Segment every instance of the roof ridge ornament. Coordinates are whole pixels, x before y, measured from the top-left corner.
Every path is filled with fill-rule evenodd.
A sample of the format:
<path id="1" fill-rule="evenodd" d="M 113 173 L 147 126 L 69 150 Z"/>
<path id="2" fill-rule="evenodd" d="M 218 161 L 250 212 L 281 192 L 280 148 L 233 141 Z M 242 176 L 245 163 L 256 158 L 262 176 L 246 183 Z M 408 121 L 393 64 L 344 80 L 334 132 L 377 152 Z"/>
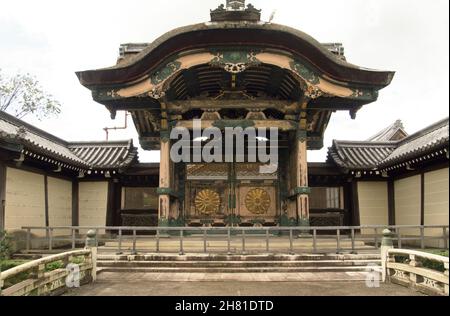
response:
<path id="1" fill-rule="evenodd" d="M 227 0 L 226 3 L 226 9 L 229 11 L 244 11 L 245 9 L 245 0 Z"/>
<path id="2" fill-rule="evenodd" d="M 246 0 L 227 0 L 226 5 L 222 4 L 216 9 L 211 11 L 211 22 L 236 21 L 242 21 L 259 22 L 261 17 L 261 10 L 256 9 L 251 3 L 246 6 Z"/>

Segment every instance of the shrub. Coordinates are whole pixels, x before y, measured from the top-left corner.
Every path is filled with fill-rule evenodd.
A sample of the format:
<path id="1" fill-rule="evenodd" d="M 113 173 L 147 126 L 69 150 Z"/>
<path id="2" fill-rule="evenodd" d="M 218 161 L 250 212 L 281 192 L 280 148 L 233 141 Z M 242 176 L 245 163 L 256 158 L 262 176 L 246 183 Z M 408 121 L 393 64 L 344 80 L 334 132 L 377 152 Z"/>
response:
<path id="1" fill-rule="evenodd" d="M 9 258 L 11 254 L 11 242 L 10 238 L 7 234 L 6 231 L 0 231 L 0 261 L 4 260 L 9 259 Z"/>

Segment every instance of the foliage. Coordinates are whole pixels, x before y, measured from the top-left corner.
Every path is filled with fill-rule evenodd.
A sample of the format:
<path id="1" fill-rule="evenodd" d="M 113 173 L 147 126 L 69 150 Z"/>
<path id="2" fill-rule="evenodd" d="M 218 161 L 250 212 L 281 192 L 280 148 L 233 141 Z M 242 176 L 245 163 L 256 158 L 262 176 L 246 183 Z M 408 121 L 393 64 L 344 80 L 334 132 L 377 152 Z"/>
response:
<path id="1" fill-rule="evenodd" d="M 57 262 L 53 262 L 46 265 L 45 270 L 46 272 L 50 272 L 55 270 L 64 268 L 64 265 L 62 261 L 55 261 Z"/>
<path id="2" fill-rule="evenodd" d="M 21 119 L 30 114 L 34 115 L 40 120 L 60 113 L 61 104 L 53 98 L 53 96 L 44 91 L 35 77 L 34 77 L 29 74 L 17 74 L 14 76 L 8 77 L 2 74 L 1 69 L 0 70 L 0 111 L 8 112 L 18 118 Z"/>
<path id="3" fill-rule="evenodd" d="M 6 279 L 4 283 L 3 289 L 9 288 L 10 287 L 16 284 L 26 280 L 30 277 L 30 272 L 23 272 L 19 274 L 18 274 L 13 277 Z M 0 260 L 0 271 L 5 271 L 11 269 L 27 262 L 26 260 Z"/>
<path id="4" fill-rule="evenodd" d="M 444 264 L 441 262 L 437 262 L 437 261 L 419 258 L 418 260 L 419 260 L 424 268 L 430 269 L 438 271 L 443 272 L 445 271 Z M 395 262 L 408 264 L 409 262 L 409 256 L 405 255 L 398 255 L 396 256 L 395 257 Z M 425 252 L 431 253 L 437 255 L 449 257 L 449 252 L 446 250 L 428 250 Z"/>
<path id="5" fill-rule="evenodd" d="M 11 242 L 10 238 L 7 234 L 6 231 L 0 231 L 0 261 L 4 261 L 3 260 L 9 259 L 10 256 L 12 251 L 11 247 Z"/>

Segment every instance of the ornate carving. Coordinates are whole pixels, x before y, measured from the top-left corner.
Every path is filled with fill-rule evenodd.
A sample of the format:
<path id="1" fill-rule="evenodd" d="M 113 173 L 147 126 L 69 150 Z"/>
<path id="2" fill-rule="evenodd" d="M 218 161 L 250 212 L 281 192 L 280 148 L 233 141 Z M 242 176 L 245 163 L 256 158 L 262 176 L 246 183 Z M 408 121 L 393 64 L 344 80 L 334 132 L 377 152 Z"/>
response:
<path id="1" fill-rule="evenodd" d="M 156 99 L 160 99 L 164 97 L 165 96 L 165 92 L 160 89 L 154 89 L 150 91 L 146 94 L 150 97 Z"/>
<path id="2" fill-rule="evenodd" d="M 197 195 L 195 199 L 195 205 L 197 212 L 201 214 L 202 215 L 211 215 L 215 214 L 219 212 L 220 202 L 220 197 L 218 193 L 214 191 L 209 189 L 205 189 L 205 190 L 200 191 Z"/>
<path id="3" fill-rule="evenodd" d="M 304 95 L 309 98 L 312 99 L 316 99 L 320 97 L 325 96 L 324 92 L 322 91 L 318 88 L 312 85 L 310 85 L 308 84 L 304 92 Z"/>
<path id="4" fill-rule="evenodd" d="M 181 68 L 181 63 L 177 61 L 174 61 L 167 64 L 151 75 L 151 83 L 155 85 L 157 85 L 163 82 L 164 81 Z"/>
<path id="5" fill-rule="evenodd" d="M 245 200 L 245 204 L 248 211 L 254 214 L 259 215 L 266 214 L 268 211 L 271 204 L 271 199 L 269 193 L 265 190 L 260 188 L 256 188 L 249 191 L 246 196 Z"/>
<path id="6" fill-rule="evenodd" d="M 256 51 L 223 51 L 221 52 L 212 52 L 215 56 L 210 63 L 211 66 L 216 67 L 221 67 L 226 71 L 234 74 L 243 72 L 250 67 L 260 65 L 261 63 L 256 57 Z"/>

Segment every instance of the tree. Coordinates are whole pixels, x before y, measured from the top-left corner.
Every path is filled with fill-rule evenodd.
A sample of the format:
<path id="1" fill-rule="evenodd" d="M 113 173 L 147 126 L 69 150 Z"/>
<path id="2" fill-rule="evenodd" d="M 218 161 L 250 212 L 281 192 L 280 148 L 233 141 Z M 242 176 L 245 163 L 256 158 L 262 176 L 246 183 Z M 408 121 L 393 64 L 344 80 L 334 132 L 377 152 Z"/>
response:
<path id="1" fill-rule="evenodd" d="M 34 77 L 29 74 L 20 74 L 10 77 L 4 76 L 0 70 L 0 110 L 11 114 L 20 119 L 21 119 L 30 114 L 34 115 L 40 120 L 54 115 L 58 115 L 61 111 L 61 104 L 53 98 L 53 96 L 44 91 L 35 77 Z"/>

